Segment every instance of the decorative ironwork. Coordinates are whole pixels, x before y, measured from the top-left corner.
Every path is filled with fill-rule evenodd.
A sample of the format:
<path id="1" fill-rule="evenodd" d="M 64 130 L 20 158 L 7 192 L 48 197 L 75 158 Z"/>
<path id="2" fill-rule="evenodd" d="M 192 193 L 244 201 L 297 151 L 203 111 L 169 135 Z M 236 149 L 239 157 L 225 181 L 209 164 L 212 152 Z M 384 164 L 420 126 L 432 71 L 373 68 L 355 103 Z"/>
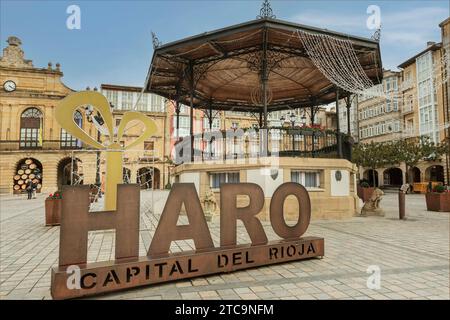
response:
<path id="1" fill-rule="evenodd" d="M 200 79 L 205 75 L 210 67 L 211 67 L 218 62 L 216 61 L 211 61 L 206 63 L 194 65 L 193 68 L 194 73 L 193 75 L 194 79 L 194 84 L 197 84 Z"/>
<path id="2" fill-rule="evenodd" d="M 280 63 L 287 58 L 294 55 L 271 50 L 267 51 L 266 60 L 267 72 L 274 70 L 281 67 Z M 249 69 L 255 72 L 261 72 L 263 65 L 263 52 L 259 51 L 260 52 L 255 52 L 248 54 L 246 58 Z"/>
<path id="3" fill-rule="evenodd" d="M 371 39 L 376 41 L 379 42 L 381 37 L 381 24 L 380 27 L 377 29 L 376 30 L 374 33 L 371 37 Z"/>
<path id="4" fill-rule="evenodd" d="M 263 85 L 261 85 L 254 88 L 251 93 L 251 100 L 253 104 L 257 106 L 265 104 L 264 103 L 264 92 L 262 86 Z M 270 104 L 273 98 L 273 93 L 269 86 L 267 84 L 266 86 L 266 92 L 267 104 Z"/>
<path id="5" fill-rule="evenodd" d="M 269 0 L 264 0 L 263 5 L 262 3 L 262 8 L 260 9 L 260 13 L 257 17 L 257 19 L 267 19 L 265 18 L 275 19 L 276 17 L 273 13 L 273 11 L 270 5 L 270 4 Z"/>
<path id="6" fill-rule="evenodd" d="M 151 32 L 152 38 L 153 48 L 155 49 L 161 46 L 162 44 L 162 43 L 158 38 L 154 32 Z"/>

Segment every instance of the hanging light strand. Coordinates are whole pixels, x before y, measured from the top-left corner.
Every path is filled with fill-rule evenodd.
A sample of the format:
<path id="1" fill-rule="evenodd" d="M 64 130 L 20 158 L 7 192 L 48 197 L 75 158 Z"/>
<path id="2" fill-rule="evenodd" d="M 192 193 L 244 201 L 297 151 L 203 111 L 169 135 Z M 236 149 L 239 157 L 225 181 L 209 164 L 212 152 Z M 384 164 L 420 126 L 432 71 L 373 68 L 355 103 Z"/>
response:
<path id="1" fill-rule="evenodd" d="M 306 50 L 309 57 L 315 66 L 335 85 L 349 92 L 361 94 L 369 94 L 377 96 L 384 95 L 384 92 L 370 80 L 361 65 L 354 49 L 350 41 L 345 39 L 338 39 L 329 35 L 314 34 L 301 30 L 297 30 L 297 35 Z"/>

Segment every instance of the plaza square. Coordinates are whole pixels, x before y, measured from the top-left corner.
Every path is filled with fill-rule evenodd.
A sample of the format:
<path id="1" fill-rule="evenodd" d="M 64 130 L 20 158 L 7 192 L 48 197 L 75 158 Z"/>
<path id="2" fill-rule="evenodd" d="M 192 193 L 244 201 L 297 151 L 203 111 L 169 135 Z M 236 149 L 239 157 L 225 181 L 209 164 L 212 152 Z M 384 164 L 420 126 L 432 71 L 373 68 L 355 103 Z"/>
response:
<path id="1" fill-rule="evenodd" d="M 450 21 L 448 2 L 417 3 L 412 1 L 370 2 L 280 0 L 180 2 L 148 1 L 95 1 L 76 4 L 61 2 L 24 3 L 1 0 L 0 113 L 0 300 L 124 299 L 189 300 L 449 300 L 450 208 Z"/>
<path id="2" fill-rule="evenodd" d="M 393 192 L 383 199 L 383 206 L 386 210 L 386 217 L 355 217 L 348 220 L 327 220 L 313 221 L 306 235 L 326 236 L 325 258 L 307 260 L 179 281 L 172 283 L 154 285 L 98 296 L 99 299 L 335 299 L 449 299 L 449 217 L 447 213 L 427 212 L 421 195 L 408 195 L 407 221 L 398 221 L 397 195 Z M 2 195 L 1 226 L 1 299 L 50 299 L 50 283 L 51 269 L 58 262 L 59 227 L 44 227 L 44 211 L 42 197 L 34 200 L 27 209 L 20 205 L 24 199 Z M 114 259 L 114 231 L 96 232 L 90 233 L 89 239 L 88 262 Z M 141 216 L 140 256 L 145 254 L 156 226 L 158 215 L 146 214 Z M 366 284 L 371 274 L 366 271 L 373 265 L 380 267 L 380 289 L 369 289 Z M 188 241 L 178 241 L 171 246 L 171 252 L 193 250 L 193 244 Z M 215 244 L 218 244 L 218 223 L 213 221 L 209 223 Z M 239 243 L 247 243 L 249 239 L 243 227 L 239 225 L 238 237 Z M 268 237 L 272 239 L 277 237 L 265 222 Z M 141 198 L 150 196 L 143 191 Z"/>

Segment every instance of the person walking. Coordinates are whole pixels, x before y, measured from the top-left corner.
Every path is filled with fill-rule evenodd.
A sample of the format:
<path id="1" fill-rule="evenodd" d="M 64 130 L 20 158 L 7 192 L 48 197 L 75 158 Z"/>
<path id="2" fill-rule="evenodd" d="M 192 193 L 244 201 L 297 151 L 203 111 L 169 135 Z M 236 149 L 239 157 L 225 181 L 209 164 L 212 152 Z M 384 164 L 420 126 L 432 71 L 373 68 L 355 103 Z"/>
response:
<path id="1" fill-rule="evenodd" d="M 30 180 L 29 180 L 26 185 L 26 189 L 28 197 L 27 199 L 30 200 L 32 198 L 32 194 L 33 190 L 32 191 L 33 186 L 33 182 Z"/>
<path id="2" fill-rule="evenodd" d="M 35 199 L 36 199 L 37 185 L 37 184 L 33 182 L 32 185 L 32 198 Z"/>

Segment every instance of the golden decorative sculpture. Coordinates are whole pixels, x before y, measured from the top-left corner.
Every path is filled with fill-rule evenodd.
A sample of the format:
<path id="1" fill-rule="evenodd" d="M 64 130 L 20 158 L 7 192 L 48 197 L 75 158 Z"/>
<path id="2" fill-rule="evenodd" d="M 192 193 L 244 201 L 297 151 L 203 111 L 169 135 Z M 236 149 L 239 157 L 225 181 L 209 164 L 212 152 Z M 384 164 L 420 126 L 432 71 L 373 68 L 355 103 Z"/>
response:
<path id="1" fill-rule="evenodd" d="M 116 209 L 117 185 L 123 182 L 122 169 L 122 152 L 139 144 L 153 135 L 156 131 L 156 125 L 154 121 L 141 113 L 132 111 L 125 112 L 117 129 L 117 134 L 114 133 L 113 117 L 108 100 L 100 93 L 93 91 L 81 91 L 70 95 L 60 101 L 56 108 L 55 117 L 58 123 L 69 133 L 86 144 L 98 149 L 106 152 L 106 166 L 105 201 L 104 210 L 108 211 Z M 78 107 L 90 105 L 96 109 L 102 117 L 109 134 L 109 144 L 103 144 L 90 136 L 81 128 L 77 124 L 74 120 L 74 113 Z M 141 121 L 144 125 L 144 130 L 141 136 L 125 147 L 121 147 L 120 142 L 127 124 L 133 120 Z"/>

